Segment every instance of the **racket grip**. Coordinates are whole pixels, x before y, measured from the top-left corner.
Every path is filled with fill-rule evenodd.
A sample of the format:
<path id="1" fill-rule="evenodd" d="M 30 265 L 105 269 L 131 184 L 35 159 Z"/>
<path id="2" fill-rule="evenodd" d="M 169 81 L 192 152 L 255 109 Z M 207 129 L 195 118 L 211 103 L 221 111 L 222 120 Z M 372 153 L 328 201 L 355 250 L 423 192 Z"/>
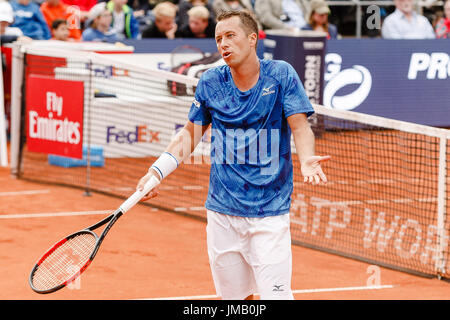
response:
<path id="1" fill-rule="evenodd" d="M 157 186 L 160 182 L 155 176 L 151 176 L 150 180 L 145 184 L 143 190 L 141 191 L 138 190 L 130 196 L 127 200 L 123 202 L 120 208 L 122 212 L 123 213 L 127 212 L 130 209 L 137 203 L 150 191 Z"/>

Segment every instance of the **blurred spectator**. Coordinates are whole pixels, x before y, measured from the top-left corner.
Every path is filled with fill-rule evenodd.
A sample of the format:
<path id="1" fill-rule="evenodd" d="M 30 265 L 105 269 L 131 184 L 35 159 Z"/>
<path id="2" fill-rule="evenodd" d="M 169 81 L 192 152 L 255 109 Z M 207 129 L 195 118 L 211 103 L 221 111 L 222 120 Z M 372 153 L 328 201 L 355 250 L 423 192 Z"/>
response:
<path id="1" fill-rule="evenodd" d="M 68 24 L 66 20 L 62 19 L 55 19 L 52 23 L 51 29 L 52 35 L 52 40 L 68 41 L 71 40 L 70 35 L 69 25 Z"/>
<path id="2" fill-rule="evenodd" d="M 203 6 L 207 8 L 210 13 L 210 19 L 214 21 L 215 21 L 215 14 L 214 10 L 212 6 L 208 1 L 209 0 L 181 0 L 179 4 L 179 8 L 177 13 L 176 20 L 177 25 L 181 28 L 188 24 L 189 18 L 187 12 L 192 8 L 196 6 Z"/>
<path id="3" fill-rule="evenodd" d="M 112 20 L 112 15 L 110 11 L 106 8 L 106 2 L 101 2 L 94 6 L 89 12 L 87 23 L 89 27 L 83 31 L 82 36 L 83 41 L 94 41 L 111 42 L 115 42 L 118 40 L 116 35 L 113 31 L 112 33 L 110 27 Z"/>
<path id="4" fill-rule="evenodd" d="M 188 11 L 189 20 L 188 24 L 177 30 L 174 37 L 185 38 L 215 38 L 215 23 L 210 17 L 210 13 L 206 7 L 202 6 L 195 6 Z"/>
<path id="5" fill-rule="evenodd" d="M 173 3 L 167 2 L 162 2 L 155 7 L 152 11 L 154 15 L 155 19 L 153 23 L 142 32 L 142 38 L 165 38 L 172 39 L 175 37 L 175 33 L 177 29 L 177 25 L 175 21 L 177 7 Z"/>
<path id="6" fill-rule="evenodd" d="M 127 3 L 128 6 L 132 9 L 133 9 L 134 16 L 137 18 L 146 15 L 148 10 L 149 10 L 149 1 L 147 0 L 128 0 Z"/>
<path id="7" fill-rule="evenodd" d="M 259 34 L 260 39 L 265 38 L 265 34 L 263 30 L 262 31 L 263 27 L 257 18 L 251 1 L 249 0 L 212 0 L 213 4 L 213 8 L 217 17 L 221 12 L 226 11 L 234 10 L 239 11 L 244 10 L 248 12 L 253 15 L 258 24 Z"/>
<path id="8" fill-rule="evenodd" d="M 113 19 L 112 22 L 112 32 L 116 34 L 118 39 L 123 39 L 127 38 L 132 39 L 137 39 L 139 35 L 139 27 L 138 22 L 135 17 L 131 8 L 126 4 L 127 0 L 112 0 L 107 3 L 107 8 L 112 14 Z"/>
<path id="9" fill-rule="evenodd" d="M 216 16 L 217 16 L 223 11 L 238 10 L 236 11 L 244 10 L 244 9 L 251 12 L 254 12 L 252 4 L 249 0 L 214 0 L 212 5 Z"/>
<path id="10" fill-rule="evenodd" d="M 337 39 L 338 35 L 337 27 L 334 25 L 329 23 L 328 18 L 331 11 L 328 6 L 324 0 L 312 0 L 310 4 L 310 10 L 307 17 L 307 25 L 301 29 L 306 30 L 310 30 L 319 31 L 327 33 L 327 39 Z"/>
<path id="11" fill-rule="evenodd" d="M 85 22 L 88 18 L 89 10 L 98 3 L 98 0 L 60 0 L 64 3 L 68 5 L 68 12 L 72 14 L 72 16 L 67 18 L 69 26 L 75 25 L 79 24 L 81 31 L 88 27 Z M 78 20 L 73 20 L 74 17 Z"/>
<path id="12" fill-rule="evenodd" d="M 437 38 L 441 38 L 450 39 L 450 0 L 447 0 L 444 4 L 444 17 L 441 18 L 436 24 L 435 30 L 436 36 Z"/>
<path id="13" fill-rule="evenodd" d="M 46 21 L 49 28 L 52 29 L 52 24 L 54 20 L 61 19 L 72 22 L 68 25 L 69 31 L 69 37 L 76 40 L 81 40 L 81 32 L 80 17 L 79 12 L 73 12 L 73 10 L 70 10 L 68 5 L 64 3 L 59 0 L 47 0 L 41 5 L 40 9 Z"/>
<path id="14" fill-rule="evenodd" d="M 30 1 L 36 3 L 39 7 L 43 4 L 45 0 L 32 0 Z M 8 0 L 4 0 L 6 1 Z"/>
<path id="15" fill-rule="evenodd" d="M 438 10 L 434 12 L 432 22 L 431 22 L 434 29 L 437 25 L 437 24 L 441 19 L 445 17 L 444 12 L 440 10 Z"/>
<path id="16" fill-rule="evenodd" d="M 153 10 L 158 4 L 165 2 L 170 2 L 175 5 L 177 6 L 181 0 L 147 0 L 149 10 Z"/>
<path id="17" fill-rule="evenodd" d="M 27 41 L 31 41 L 32 39 L 23 35 L 23 32 L 18 28 L 14 27 L 10 27 L 10 26 L 14 19 L 13 10 L 9 2 L 3 0 L 0 4 L 0 30 L 1 42 L 2 44 L 6 43 L 10 43 L 19 40 Z"/>
<path id="18" fill-rule="evenodd" d="M 70 6 L 73 6 L 77 8 L 81 11 L 83 20 L 87 18 L 89 10 L 99 2 L 96 0 L 62 0 L 62 2 Z"/>
<path id="19" fill-rule="evenodd" d="M 47 40 L 51 38 L 50 30 L 40 10 L 39 6 L 35 3 L 28 0 L 15 0 L 10 2 L 13 9 L 14 15 L 14 22 L 11 26 L 21 29 L 24 35 L 30 38 L 37 40 Z"/>
<path id="20" fill-rule="evenodd" d="M 309 9 L 309 6 L 306 0 L 256 0 L 254 6 L 256 16 L 264 29 L 300 29 L 306 25 L 305 16 Z"/>
<path id="21" fill-rule="evenodd" d="M 170 2 L 177 6 L 180 0 L 127 0 L 127 4 L 133 11 L 136 18 L 144 16 L 150 14 L 151 16 L 151 12 L 159 3 L 166 2 Z M 98 0 L 101 1 L 103 0 Z"/>
<path id="22" fill-rule="evenodd" d="M 414 11 L 414 5 L 413 0 L 393 0 L 396 8 L 394 12 L 386 17 L 382 26 L 382 37 L 386 39 L 430 39 L 435 38 L 434 30 L 428 19 Z"/>
<path id="23" fill-rule="evenodd" d="M 170 2 L 177 6 L 180 0 L 127 0 L 127 4 L 132 10 L 133 8 L 134 16 L 137 18 L 148 16 L 154 20 L 153 13 L 152 15 L 152 11 L 156 6 L 158 4 L 164 2 Z"/>

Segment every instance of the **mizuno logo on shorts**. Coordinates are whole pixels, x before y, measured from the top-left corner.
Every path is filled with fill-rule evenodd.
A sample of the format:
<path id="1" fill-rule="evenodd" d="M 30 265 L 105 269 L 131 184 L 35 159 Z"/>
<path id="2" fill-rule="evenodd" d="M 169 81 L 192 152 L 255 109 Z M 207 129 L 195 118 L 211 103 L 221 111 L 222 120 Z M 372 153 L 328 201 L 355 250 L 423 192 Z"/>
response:
<path id="1" fill-rule="evenodd" d="M 200 107 L 200 103 L 195 99 L 194 98 L 193 103 L 198 109 Z"/>
<path id="2" fill-rule="evenodd" d="M 284 289 L 280 288 L 284 285 L 273 285 L 273 289 L 274 287 L 273 291 L 279 291 L 277 292 L 284 291 Z"/>

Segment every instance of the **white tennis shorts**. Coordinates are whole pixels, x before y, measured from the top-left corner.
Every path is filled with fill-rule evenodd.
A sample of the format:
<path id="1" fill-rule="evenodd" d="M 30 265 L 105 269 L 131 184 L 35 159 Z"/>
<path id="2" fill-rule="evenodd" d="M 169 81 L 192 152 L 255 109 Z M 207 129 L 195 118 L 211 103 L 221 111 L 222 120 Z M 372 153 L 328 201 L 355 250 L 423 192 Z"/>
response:
<path id="1" fill-rule="evenodd" d="M 262 300 L 293 300 L 292 290 L 291 292 L 292 259 L 289 214 L 259 218 L 245 218 L 223 214 L 207 210 L 207 242 L 210 265 L 217 295 L 226 300 L 241 300 L 257 292 Z"/>

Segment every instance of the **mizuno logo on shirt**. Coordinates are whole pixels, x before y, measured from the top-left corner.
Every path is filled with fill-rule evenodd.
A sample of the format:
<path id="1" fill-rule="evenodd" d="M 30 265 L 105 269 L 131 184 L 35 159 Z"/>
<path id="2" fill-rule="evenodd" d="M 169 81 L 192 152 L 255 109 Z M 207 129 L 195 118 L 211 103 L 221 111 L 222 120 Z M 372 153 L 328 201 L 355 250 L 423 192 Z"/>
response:
<path id="1" fill-rule="evenodd" d="M 262 96 L 264 96 L 270 94 L 275 93 L 275 90 L 271 90 L 274 85 L 275 84 L 270 85 L 269 87 L 261 89 L 263 90 L 263 92 Z"/>

